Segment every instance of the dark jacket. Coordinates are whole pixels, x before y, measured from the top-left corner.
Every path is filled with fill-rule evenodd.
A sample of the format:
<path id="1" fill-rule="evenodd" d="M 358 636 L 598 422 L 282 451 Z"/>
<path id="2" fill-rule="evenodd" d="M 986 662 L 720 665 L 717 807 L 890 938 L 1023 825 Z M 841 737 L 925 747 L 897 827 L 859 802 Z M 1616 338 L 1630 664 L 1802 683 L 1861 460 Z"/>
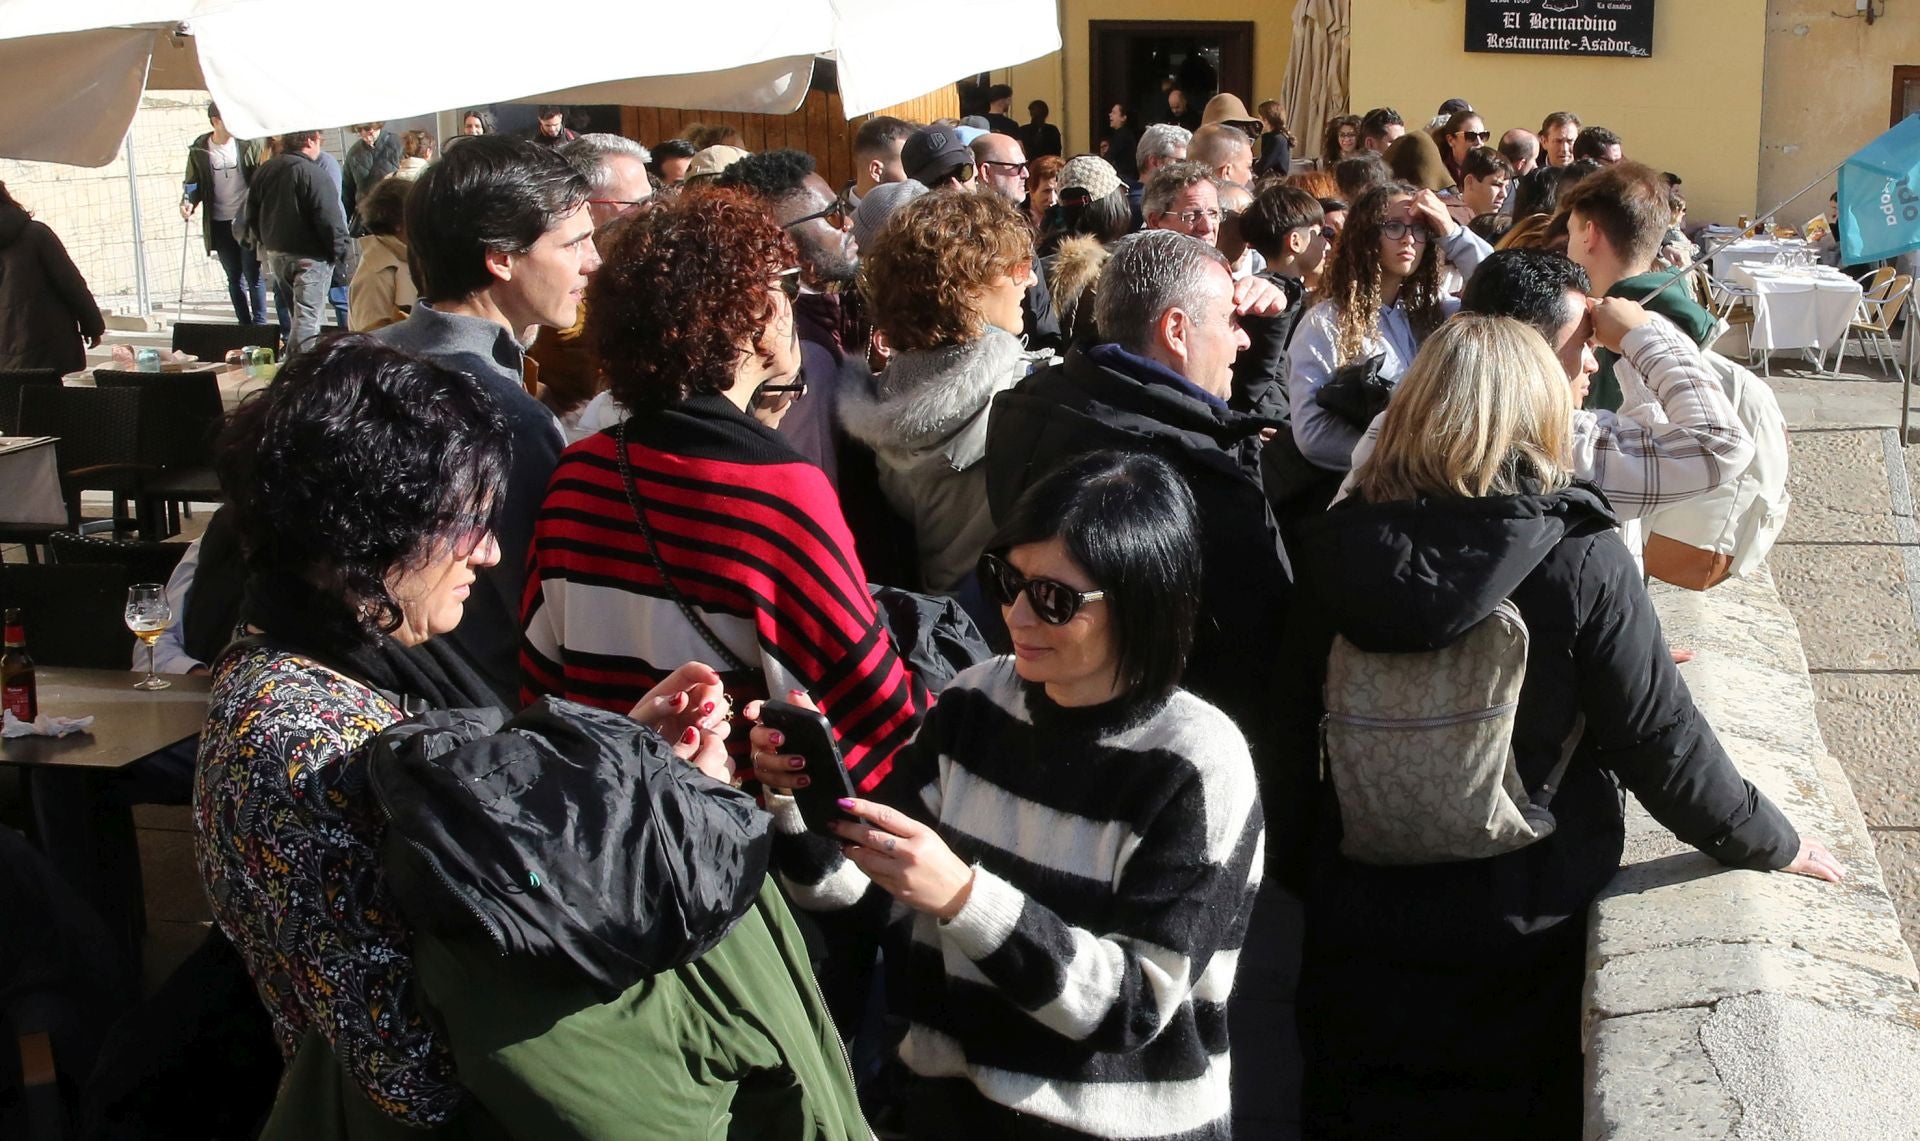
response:
<path id="1" fill-rule="evenodd" d="M 402 146 L 399 138 L 392 132 L 383 130 L 372 147 L 358 139 L 349 149 L 344 159 L 341 198 L 345 215 L 357 225 L 358 219 L 357 209 L 359 200 L 380 181 L 396 172 L 402 157 Z"/>
<path id="2" fill-rule="evenodd" d="M 709 778 L 675 757 L 659 735 L 618 714 L 545 697 L 504 725 L 494 710 L 434 711 L 393 726 L 374 740 L 368 755 L 369 782 L 390 824 L 382 856 L 388 882 L 415 935 L 414 965 L 422 991 L 442 1021 L 463 1084 L 487 1114 L 517 1137 L 629 1137 L 643 1114 L 652 1136 L 695 1136 L 732 1116 L 731 1135 L 842 1139 L 868 1137 L 833 1027 L 810 980 L 802 941 L 765 872 L 772 843 L 767 818 L 750 796 Z"/>
<path id="3" fill-rule="evenodd" d="M 1020 130 L 1024 152 L 1029 161 L 1046 156 L 1059 156 L 1063 154 L 1063 144 L 1059 128 L 1051 123 L 1029 123 Z"/>
<path id="4" fill-rule="evenodd" d="M 1268 272 L 1257 275 L 1278 287 L 1286 298 L 1286 307 L 1281 313 L 1267 317 L 1243 317 L 1240 324 L 1249 336 L 1250 347 L 1237 355 L 1232 368 L 1233 384 L 1230 405 L 1236 410 L 1283 422 L 1290 420 L 1290 402 L 1286 383 L 1288 372 L 1287 346 L 1303 305 L 1304 287 L 1300 279 Z"/>
<path id="5" fill-rule="evenodd" d="M 261 253 L 275 252 L 337 263 L 346 258 L 350 239 L 339 193 L 320 162 L 301 153 L 289 151 L 266 162 L 255 174 L 249 190 L 247 214 Z"/>
<path id="6" fill-rule="evenodd" d="M 416 304 L 406 320 L 375 331 L 372 335 L 389 345 L 473 376 L 485 387 L 508 422 L 512 437 L 512 462 L 495 533 L 501 548 L 501 562 L 480 572 L 480 582 L 467 602 L 464 620 L 446 637 L 507 703 L 518 700 L 520 619 L 526 563 L 535 518 L 565 442 L 552 412 L 528 394 L 522 384 L 523 350 L 507 329 L 482 318 L 440 312 L 427 303 Z"/>
<path id="7" fill-rule="evenodd" d="M 85 281 L 53 231 L 17 206 L 0 205 L 0 369 L 54 368 L 65 374 L 85 366 L 85 348 L 81 337 L 98 338 L 105 332 L 104 320 Z"/>
<path id="8" fill-rule="evenodd" d="M 1166 459 L 1187 478 L 1199 507 L 1203 563 L 1200 619 L 1183 686 L 1224 710 L 1242 729 L 1259 757 L 1265 738 L 1274 660 L 1292 579 L 1290 564 L 1262 489 L 1259 470 L 1260 430 L 1270 422 L 1221 408 L 1173 387 L 1140 368 L 1102 364 L 1075 348 L 1061 364 L 1037 373 L 996 397 L 989 420 L 986 466 L 989 503 L 996 521 L 1004 521 L 1019 495 L 1052 470 L 1076 456 L 1106 448 L 1148 452 Z M 1114 359 L 1102 345 L 1091 352 L 1105 360 Z"/>
<path id="9" fill-rule="evenodd" d="M 1136 153 L 1140 138 L 1139 132 L 1135 131 L 1130 124 L 1110 131 L 1106 140 L 1108 149 L 1105 157 L 1123 182 L 1133 185 L 1141 182 L 1136 157 Z"/>
<path id="10" fill-rule="evenodd" d="M 1710 347 L 1717 324 L 1714 315 L 1698 303 L 1688 282 L 1683 281 L 1667 289 L 1645 304 L 1648 310 L 1666 317 L 1703 349 Z M 1584 408 L 1617 411 L 1622 404 L 1623 391 L 1613 371 L 1619 355 L 1605 348 L 1595 348 L 1595 356 L 1600 368 L 1593 377 Z M 1639 301 L 1681 272 L 1664 268 L 1622 279 L 1609 288 L 1605 296 Z"/>
<path id="11" fill-rule="evenodd" d="M 1284 177 L 1290 173 L 1292 143 L 1284 132 L 1268 131 L 1262 137 L 1260 154 L 1254 168 L 1255 175 L 1271 173 Z"/>
<path id="12" fill-rule="evenodd" d="M 197 206 L 205 206 L 211 203 L 213 185 L 211 160 L 209 150 L 212 131 L 199 136 L 190 144 L 183 181 L 184 199 Z M 250 186 L 262 158 L 263 148 L 259 141 L 235 139 L 243 184 Z M 213 253 L 213 221 L 211 208 L 202 208 L 200 212 L 204 245 L 207 253 Z"/>
<path id="13" fill-rule="evenodd" d="M 1312 841 L 1314 875 L 1339 898 L 1363 896 L 1378 903 L 1343 914 L 1357 941 L 1389 937 L 1429 944 L 1435 956 L 1458 956 L 1463 927 L 1490 923 L 1512 935 L 1579 918 L 1615 872 L 1623 849 L 1622 786 L 1674 834 L 1729 866 L 1778 869 L 1795 858 L 1799 839 L 1783 814 L 1737 772 L 1693 701 L 1667 649 L 1651 599 L 1602 494 L 1584 484 L 1553 494 L 1369 504 L 1349 500 L 1301 526 L 1295 552 L 1300 576 L 1295 631 L 1310 642 L 1288 657 L 1308 669 L 1277 702 L 1286 709 L 1292 749 L 1282 754 L 1305 782 L 1316 775 L 1319 685 L 1334 631 L 1368 652 L 1420 651 L 1449 644 L 1510 596 L 1530 630 L 1529 660 L 1513 738 L 1519 772 L 1528 788 L 1538 788 L 1556 762 L 1577 713 L 1587 717 L 1584 736 L 1552 809 L 1559 829 L 1540 843 L 1491 859 L 1415 869 L 1365 867 L 1337 856 L 1329 817 Z M 1484 929 L 1469 937 L 1496 938 Z"/>

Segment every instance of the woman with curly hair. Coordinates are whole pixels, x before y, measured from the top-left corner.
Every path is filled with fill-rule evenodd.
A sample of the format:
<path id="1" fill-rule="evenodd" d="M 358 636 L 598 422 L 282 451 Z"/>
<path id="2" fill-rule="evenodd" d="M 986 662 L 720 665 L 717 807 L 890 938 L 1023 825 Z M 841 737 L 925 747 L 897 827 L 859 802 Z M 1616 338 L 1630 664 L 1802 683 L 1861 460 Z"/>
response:
<path id="1" fill-rule="evenodd" d="M 889 773 L 893 753 L 913 735 L 925 702 L 880 625 L 838 498 L 823 471 L 801 457 L 775 427 L 793 401 L 806 397 L 792 309 L 801 274 L 795 245 L 755 198 L 741 190 L 700 186 L 614 231 L 588 290 L 586 339 L 625 419 L 568 447 L 556 469 L 534 528 L 523 613 L 522 678 L 525 699 L 547 693 L 606 708 L 624 709 L 686 657 L 715 661 L 735 699 L 809 692 L 831 721 L 848 768 L 861 790 L 871 789 Z"/>
<path id="2" fill-rule="evenodd" d="M 988 412 L 994 396 L 1021 380 L 1043 354 L 1027 354 L 1020 339 L 1022 298 L 1033 279 L 1032 239 L 1018 207 L 996 195 L 937 191 L 900 208 L 864 255 L 860 283 L 874 323 L 895 352 L 872 394 L 847 394 L 841 411 L 849 433 L 875 450 L 881 488 L 891 506 L 913 524 L 922 589 L 960 595 L 992 530 L 983 470 Z"/>
<path id="3" fill-rule="evenodd" d="M 1324 126 L 1318 165 L 1320 170 L 1329 171 L 1341 160 L 1352 157 L 1361 151 L 1361 116 L 1348 114 L 1333 117 L 1327 120 Z"/>
<path id="4" fill-rule="evenodd" d="M 1289 388 L 1293 437 L 1302 455 L 1321 469 L 1344 473 L 1351 465 L 1351 453 L 1376 408 L 1355 422 L 1322 405 L 1317 396 L 1335 374 L 1352 366 L 1377 366 L 1377 377 L 1391 386 L 1406 370 L 1422 342 L 1457 306 L 1457 301 L 1444 295 L 1440 287 L 1442 251 L 1465 279 L 1490 251 L 1488 245 L 1456 223 L 1436 193 L 1401 182 L 1369 188 L 1354 202 L 1313 298 L 1317 303 L 1302 317 L 1289 350 Z"/>

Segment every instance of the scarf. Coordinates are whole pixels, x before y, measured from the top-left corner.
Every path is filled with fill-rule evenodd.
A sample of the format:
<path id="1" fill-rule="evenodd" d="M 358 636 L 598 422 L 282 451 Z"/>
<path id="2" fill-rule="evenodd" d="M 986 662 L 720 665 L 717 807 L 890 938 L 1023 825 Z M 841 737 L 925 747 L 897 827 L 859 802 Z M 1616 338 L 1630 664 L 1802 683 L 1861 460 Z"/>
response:
<path id="1" fill-rule="evenodd" d="M 369 635 L 358 623 L 342 599 L 325 594 L 304 580 L 289 576 L 253 574 L 248 578 L 241 610 L 243 622 L 263 631 L 263 640 L 278 649 L 303 656 L 380 691 L 410 715 L 425 709 L 491 708 L 512 715 L 481 676 L 465 661 L 449 641 L 433 639 L 416 646 L 406 646 L 385 635 Z"/>

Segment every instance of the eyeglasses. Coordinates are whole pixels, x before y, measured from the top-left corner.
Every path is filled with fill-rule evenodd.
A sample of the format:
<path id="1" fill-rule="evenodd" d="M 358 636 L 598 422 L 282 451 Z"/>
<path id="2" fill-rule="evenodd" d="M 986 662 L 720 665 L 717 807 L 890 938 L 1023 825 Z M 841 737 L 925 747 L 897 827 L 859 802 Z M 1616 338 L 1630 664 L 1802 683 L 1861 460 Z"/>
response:
<path id="1" fill-rule="evenodd" d="M 1029 170 L 1028 162 L 1015 163 L 993 160 L 981 160 L 980 166 L 1002 168 L 1009 173 L 1027 174 Z"/>
<path id="2" fill-rule="evenodd" d="M 1491 131 L 1482 131 L 1478 132 L 1468 131 L 1463 131 L 1459 133 L 1471 143 L 1484 143 L 1490 139 L 1491 135 Z"/>
<path id="3" fill-rule="evenodd" d="M 1432 235 L 1428 227 L 1422 224 L 1394 220 L 1382 223 L 1380 227 L 1380 233 L 1389 240 L 1398 241 L 1411 235 L 1417 243 L 1424 243 L 1430 240 Z"/>
<path id="4" fill-rule="evenodd" d="M 1166 216 L 1180 220 L 1184 225 L 1191 226 L 1196 225 L 1203 217 L 1218 225 L 1224 214 L 1219 208 L 1209 209 L 1191 210 L 1173 213 Z"/>
<path id="5" fill-rule="evenodd" d="M 850 200 L 851 192 L 856 183 L 849 180 L 840 192 L 826 208 L 816 212 L 782 224 L 782 229 L 790 229 L 815 220 L 825 219 L 837 228 L 843 228 L 852 215 L 855 208 Z"/>
<path id="6" fill-rule="evenodd" d="M 979 578 L 997 605 L 1010 608 L 1024 592 L 1036 616 L 1046 624 L 1058 626 L 1068 623 L 1083 605 L 1105 599 L 1105 591 L 1080 592 L 1054 579 L 1024 577 L 1000 556 L 984 553 L 977 564 Z"/>
<path id="7" fill-rule="evenodd" d="M 790 301 L 797 300 L 800 294 L 800 280 L 801 268 L 796 266 L 776 273 L 774 282 Z"/>

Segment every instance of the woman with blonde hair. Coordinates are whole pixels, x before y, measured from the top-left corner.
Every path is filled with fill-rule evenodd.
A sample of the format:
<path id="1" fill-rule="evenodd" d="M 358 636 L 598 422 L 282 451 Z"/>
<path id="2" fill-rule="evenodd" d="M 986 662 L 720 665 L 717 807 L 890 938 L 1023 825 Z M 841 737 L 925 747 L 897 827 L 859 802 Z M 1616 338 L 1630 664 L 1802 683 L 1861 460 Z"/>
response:
<path id="1" fill-rule="evenodd" d="M 1354 497 L 1302 526 L 1292 551 L 1299 576 L 1297 656 L 1308 668 L 1286 687 L 1281 703 L 1299 795 L 1313 805 L 1304 850 L 1305 945 L 1298 1006 L 1306 1071 L 1304 1133 L 1316 1137 L 1436 1136 L 1555 1137 L 1579 1135 L 1583 1091 L 1579 1030 L 1589 907 L 1618 867 L 1623 850 L 1622 786 L 1673 834 L 1730 867 L 1783 870 L 1838 882 L 1842 868 L 1819 841 L 1802 838 L 1778 808 L 1740 775 L 1688 694 L 1660 634 L 1659 620 L 1605 497 L 1569 476 L 1572 399 L 1563 371 L 1540 334 L 1512 318 L 1460 314 L 1429 337 L 1394 393 L 1375 453 L 1356 472 Z M 1342 781 L 1340 752 L 1326 754 L 1333 775 L 1322 784 L 1319 729 L 1333 637 L 1369 655 L 1418 655 L 1451 648 L 1495 615 L 1526 629 L 1524 679 L 1512 717 L 1510 779 L 1550 813 L 1553 825 L 1497 855 L 1367 862 L 1349 840 L 1380 819 L 1381 805 Z M 1465 772 L 1468 746 L 1410 733 L 1391 758 L 1409 772 Z M 1465 689 L 1484 679 L 1456 669 L 1445 681 Z M 1431 798 L 1465 798 L 1465 788 L 1423 788 Z M 1418 703 L 1412 689 L 1388 696 Z"/>

